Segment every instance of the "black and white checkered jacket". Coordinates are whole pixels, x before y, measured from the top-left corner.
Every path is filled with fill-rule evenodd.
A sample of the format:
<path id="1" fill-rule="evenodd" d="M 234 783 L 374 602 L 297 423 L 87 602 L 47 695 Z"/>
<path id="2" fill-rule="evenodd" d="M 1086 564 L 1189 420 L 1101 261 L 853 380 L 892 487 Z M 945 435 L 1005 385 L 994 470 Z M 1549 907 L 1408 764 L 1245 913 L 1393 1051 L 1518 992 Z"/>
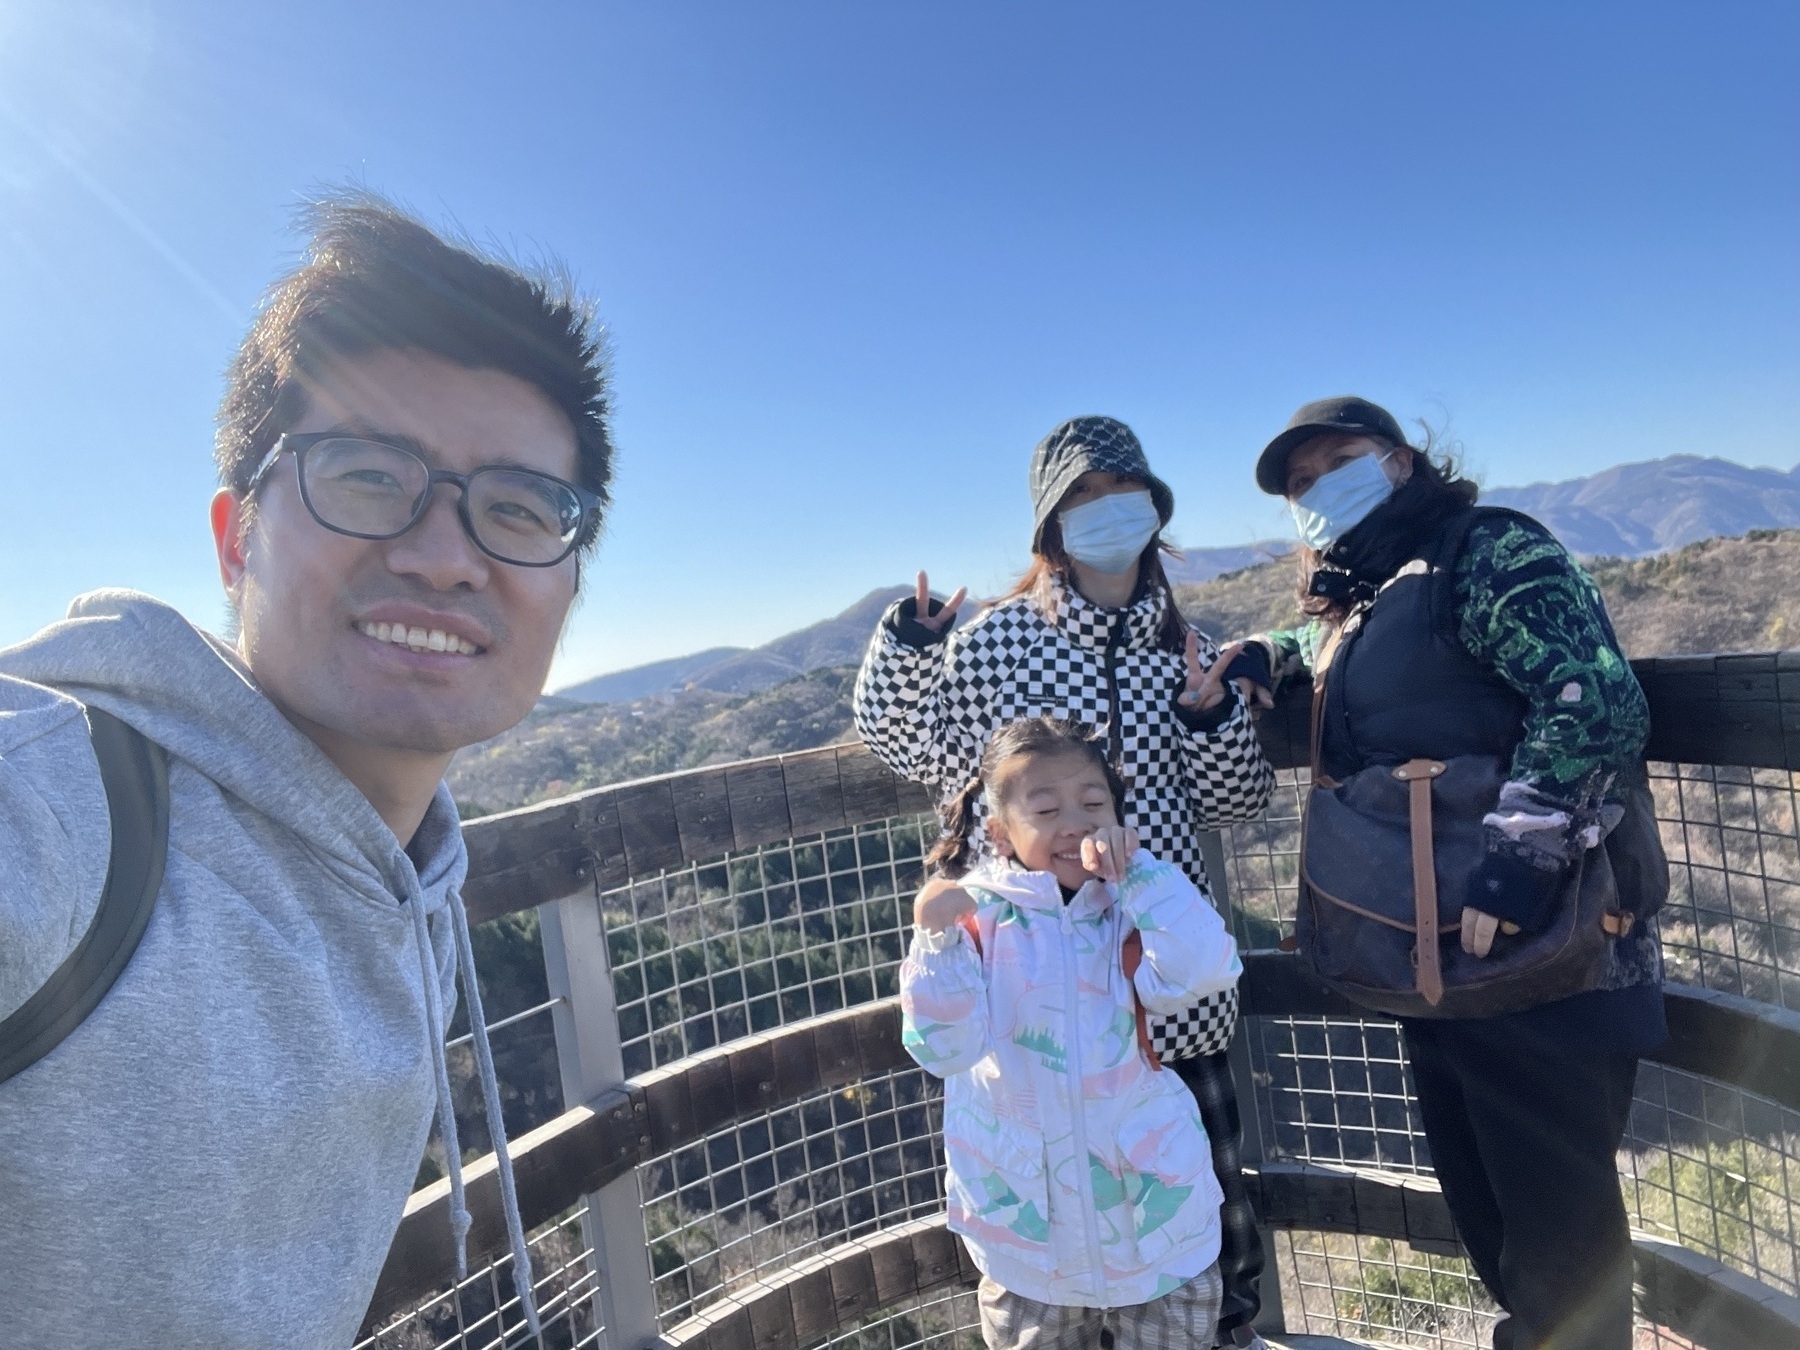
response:
<path id="1" fill-rule="evenodd" d="M 1038 715 L 1077 720 L 1109 733 L 1115 684 L 1121 733 L 1116 742 L 1126 789 L 1126 820 L 1152 855 L 1176 864 L 1211 898 L 1197 837 L 1198 831 L 1256 818 L 1267 804 L 1274 781 L 1246 709 L 1233 691 L 1231 713 L 1213 730 L 1192 730 L 1177 716 L 1175 699 L 1185 685 L 1184 655 L 1155 645 L 1169 599 L 1160 588 L 1122 611 L 1098 608 L 1069 586 L 1057 586 L 1053 614 L 1044 615 L 1030 597 L 1017 597 L 992 607 L 946 640 L 915 647 L 899 637 L 899 605 L 884 615 L 865 656 L 855 688 L 854 717 L 861 738 L 897 775 L 930 785 L 946 804 L 974 777 L 989 734 L 1015 720 Z M 1216 659 L 1217 647 L 1202 634 L 1199 649 L 1204 666 Z M 972 841 L 978 857 L 986 851 L 984 831 Z"/>

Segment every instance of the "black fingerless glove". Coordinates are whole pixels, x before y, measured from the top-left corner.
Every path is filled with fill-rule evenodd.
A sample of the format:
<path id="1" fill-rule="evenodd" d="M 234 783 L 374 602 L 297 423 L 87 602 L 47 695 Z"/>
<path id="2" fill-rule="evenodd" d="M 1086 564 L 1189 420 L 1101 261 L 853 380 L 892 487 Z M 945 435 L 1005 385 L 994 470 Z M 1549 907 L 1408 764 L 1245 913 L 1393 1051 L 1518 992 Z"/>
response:
<path id="1" fill-rule="evenodd" d="M 954 626 L 954 618 L 939 631 L 918 622 L 916 597 L 909 596 L 900 600 L 890 607 L 883 618 L 883 626 L 901 642 L 914 648 L 923 649 L 944 641 Z M 936 617 L 944 611 L 943 602 L 933 598 L 929 602 L 927 617 Z"/>
<path id="2" fill-rule="evenodd" d="M 1518 925 L 1526 933 L 1540 933 L 1555 920 L 1558 900 L 1567 868 L 1545 855 L 1528 850 L 1499 850 L 1491 847 L 1471 877 L 1464 904 Z"/>
<path id="3" fill-rule="evenodd" d="M 1203 709 L 1181 702 L 1181 695 L 1187 688 L 1185 678 L 1177 684 L 1174 697 L 1174 712 L 1179 723 L 1191 733 L 1210 734 L 1217 731 L 1235 712 L 1241 701 L 1236 686 L 1226 684 L 1224 697 L 1211 708 Z"/>
<path id="4" fill-rule="evenodd" d="M 1232 661 L 1226 668 L 1225 677 L 1229 680 L 1248 678 L 1255 684 L 1267 690 L 1272 688 L 1272 674 L 1268 649 L 1258 641 L 1249 643 Z"/>

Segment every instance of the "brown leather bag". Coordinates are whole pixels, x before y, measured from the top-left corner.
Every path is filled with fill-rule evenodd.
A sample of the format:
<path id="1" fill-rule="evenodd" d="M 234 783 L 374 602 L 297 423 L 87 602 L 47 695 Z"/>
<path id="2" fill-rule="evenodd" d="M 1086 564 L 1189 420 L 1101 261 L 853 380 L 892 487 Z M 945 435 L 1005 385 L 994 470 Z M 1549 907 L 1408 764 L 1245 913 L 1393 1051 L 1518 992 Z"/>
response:
<path id="1" fill-rule="evenodd" d="M 1592 848 L 1566 873 L 1552 924 L 1540 934 L 1498 933 L 1485 957 L 1463 949 L 1463 901 L 1471 876 L 1485 855 L 1484 816 L 1494 809 L 1509 766 L 1499 758 L 1475 755 L 1368 766 L 1339 783 L 1319 774 L 1319 736 L 1329 655 L 1314 681 L 1313 778 L 1303 824 L 1298 940 L 1324 982 L 1364 1007 L 1401 1017 L 1468 1018 L 1518 1011 L 1601 986 L 1612 961 L 1614 940 L 1630 931 L 1638 915 L 1622 908 L 1608 847 Z M 1627 817 L 1639 835 L 1650 803 L 1647 791 L 1627 794 Z"/>

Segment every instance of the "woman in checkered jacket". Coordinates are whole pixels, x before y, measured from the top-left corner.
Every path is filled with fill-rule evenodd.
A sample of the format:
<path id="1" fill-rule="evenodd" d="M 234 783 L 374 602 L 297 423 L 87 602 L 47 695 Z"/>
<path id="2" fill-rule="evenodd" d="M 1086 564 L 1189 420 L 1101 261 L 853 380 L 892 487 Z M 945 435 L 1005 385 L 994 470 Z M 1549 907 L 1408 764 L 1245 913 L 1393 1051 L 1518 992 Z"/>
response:
<path id="1" fill-rule="evenodd" d="M 1205 668 L 1234 655 L 1189 628 L 1176 609 L 1160 562 L 1161 532 L 1173 512 L 1172 492 L 1151 470 L 1131 429 L 1110 417 L 1081 417 L 1058 426 L 1036 449 L 1030 470 L 1035 513 L 1032 565 L 1012 593 L 952 633 L 963 590 L 944 603 L 932 600 L 922 573 L 917 596 L 895 603 L 879 624 L 858 675 L 854 707 L 859 735 L 900 776 L 930 784 L 947 804 L 975 777 L 989 734 L 1020 718 L 1045 716 L 1090 724 L 1105 734 L 1108 753 L 1126 783 L 1126 819 L 1150 854 L 1177 865 L 1211 899 L 1197 833 L 1261 815 L 1274 779 L 1237 691 L 1209 709 L 1196 706 Z M 1262 1263 L 1261 1244 L 1240 1172 L 1238 1110 L 1219 1033 L 1235 1012 L 1235 996 L 1162 1023 L 1158 1038 L 1216 1051 L 1173 1062 L 1198 1101 L 1224 1195 L 1220 1265 L 1225 1290 L 1220 1327 L 1248 1345 Z M 978 854 L 986 848 L 979 824 L 973 837 Z"/>

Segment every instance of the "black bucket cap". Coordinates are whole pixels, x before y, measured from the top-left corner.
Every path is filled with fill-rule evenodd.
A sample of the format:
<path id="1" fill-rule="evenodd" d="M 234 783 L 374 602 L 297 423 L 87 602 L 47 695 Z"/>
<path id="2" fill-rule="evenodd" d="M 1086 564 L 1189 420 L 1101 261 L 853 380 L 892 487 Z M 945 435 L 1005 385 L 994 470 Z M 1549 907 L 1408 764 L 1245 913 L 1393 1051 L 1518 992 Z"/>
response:
<path id="1" fill-rule="evenodd" d="M 1395 418 L 1383 408 L 1359 397 L 1345 396 L 1311 402 L 1298 409 L 1284 430 L 1265 447 L 1258 459 L 1255 472 L 1258 486 L 1267 494 L 1285 496 L 1287 461 L 1292 451 L 1303 442 L 1321 434 L 1331 433 L 1376 436 L 1398 447 L 1407 444 L 1404 434 Z"/>
<path id="2" fill-rule="evenodd" d="M 1108 471 L 1120 476 L 1141 480 L 1149 490 L 1163 527 L 1167 525 L 1173 513 L 1173 494 L 1169 487 L 1151 472 L 1139 440 L 1126 424 L 1106 416 L 1081 416 L 1061 423 L 1039 443 L 1033 454 L 1030 471 L 1030 488 L 1034 506 L 1033 552 L 1039 551 L 1044 527 L 1066 493 L 1079 477 L 1090 471 Z"/>

